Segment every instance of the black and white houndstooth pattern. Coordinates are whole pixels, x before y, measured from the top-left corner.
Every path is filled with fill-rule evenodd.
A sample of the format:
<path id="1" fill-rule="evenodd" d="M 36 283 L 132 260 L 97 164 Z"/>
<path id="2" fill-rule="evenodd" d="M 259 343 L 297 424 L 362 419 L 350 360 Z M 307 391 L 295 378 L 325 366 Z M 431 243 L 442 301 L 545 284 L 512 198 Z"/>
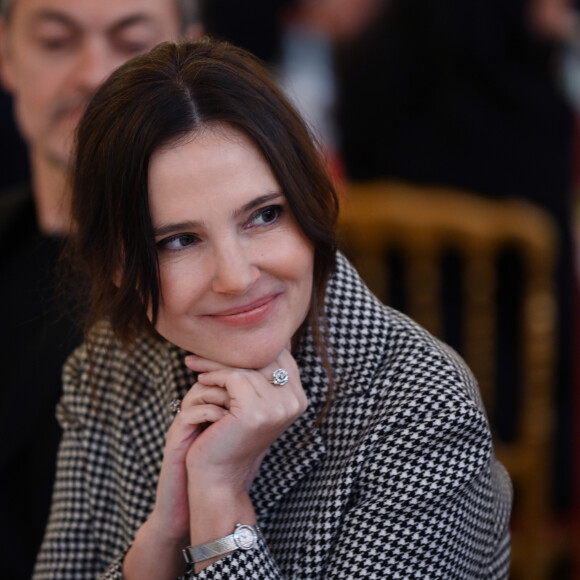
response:
<path id="1" fill-rule="evenodd" d="M 383 306 L 373 297 L 341 255 L 327 291 L 331 357 L 336 374 L 337 396 L 325 424 L 302 446 L 323 402 L 328 380 L 307 332 L 296 354 L 310 405 L 306 413 L 273 444 L 250 491 L 263 536 L 257 549 L 228 555 L 198 575 L 207 579 L 407 579 L 504 579 L 508 576 L 511 487 L 508 476 L 493 455 L 488 427 L 474 379 L 456 355 L 403 315 Z M 66 432 L 61 447 L 51 517 L 34 576 L 35 580 L 121 579 L 121 561 L 135 534 L 152 509 L 165 435 L 172 418 L 168 403 L 186 391 L 194 379 L 183 363 L 184 352 L 170 344 L 143 338 L 129 354 L 119 347 L 106 326 L 101 327 L 94 365 L 96 389 L 92 395 L 86 349 L 78 348 L 65 367 L 65 393 L 57 414 Z"/>

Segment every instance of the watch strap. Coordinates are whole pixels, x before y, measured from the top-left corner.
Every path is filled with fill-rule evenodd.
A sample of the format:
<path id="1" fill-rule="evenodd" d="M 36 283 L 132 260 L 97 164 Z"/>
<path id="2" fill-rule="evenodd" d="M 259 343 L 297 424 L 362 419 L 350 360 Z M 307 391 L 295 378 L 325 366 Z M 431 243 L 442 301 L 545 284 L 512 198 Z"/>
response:
<path id="1" fill-rule="evenodd" d="M 248 550 L 254 547 L 257 543 L 259 531 L 257 525 L 243 524 L 238 523 L 233 533 L 229 535 L 198 546 L 189 546 L 183 550 L 184 559 L 188 563 L 197 563 L 212 558 L 221 556 L 228 553 L 239 549 Z"/>

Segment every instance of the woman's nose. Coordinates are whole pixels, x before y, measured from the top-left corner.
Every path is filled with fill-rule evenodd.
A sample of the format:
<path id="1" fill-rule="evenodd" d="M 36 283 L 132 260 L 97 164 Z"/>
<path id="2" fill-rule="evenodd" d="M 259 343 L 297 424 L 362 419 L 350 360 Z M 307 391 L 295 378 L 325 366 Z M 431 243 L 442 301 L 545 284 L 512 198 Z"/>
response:
<path id="1" fill-rule="evenodd" d="M 247 248 L 238 242 L 229 242 L 222 245 L 215 251 L 213 256 L 214 264 L 214 275 L 212 283 L 213 292 L 232 294 L 244 294 L 254 283 L 260 276 L 259 266 L 255 265 Z"/>

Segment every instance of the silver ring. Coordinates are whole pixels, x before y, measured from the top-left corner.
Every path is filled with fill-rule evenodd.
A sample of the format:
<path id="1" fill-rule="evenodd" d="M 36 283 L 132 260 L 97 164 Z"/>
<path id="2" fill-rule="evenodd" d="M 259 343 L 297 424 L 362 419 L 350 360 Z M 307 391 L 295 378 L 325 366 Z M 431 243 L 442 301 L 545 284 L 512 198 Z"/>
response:
<path id="1" fill-rule="evenodd" d="M 177 414 L 181 412 L 181 399 L 173 399 L 170 404 L 169 406 L 170 410 L 173 414 Z"/>
<path id="2" fill-rule="evenodd" d="M 270 382 L 274 385 L 279 386 L 283 386 L 288 383 L 289 377 L 287 370 L 283 368 L 280 368 L 272 372 L 273 378 Z"/>

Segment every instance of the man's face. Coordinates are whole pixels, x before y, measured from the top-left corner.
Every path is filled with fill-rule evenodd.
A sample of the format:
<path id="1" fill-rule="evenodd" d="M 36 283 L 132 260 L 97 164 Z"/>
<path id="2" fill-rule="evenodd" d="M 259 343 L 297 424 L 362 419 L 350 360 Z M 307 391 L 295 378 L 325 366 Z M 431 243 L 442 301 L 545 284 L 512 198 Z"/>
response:
<path id="1" fill-rule="evenodd" d="M 92 94 L 111 72 L 131 57 L 149 50 L 161 41 L 176 40 L 180 35 L 180 24 L 175 0 L 16 0 L 10 21 L 2 24 L 0 30 L 0 77 L 8 91 L 13 94 L 17 121 L 24 137 L 28 142 L 33 160 L 41 158 L 46 162 L 67 167 L 70 163 L 74 131 Z"/>

